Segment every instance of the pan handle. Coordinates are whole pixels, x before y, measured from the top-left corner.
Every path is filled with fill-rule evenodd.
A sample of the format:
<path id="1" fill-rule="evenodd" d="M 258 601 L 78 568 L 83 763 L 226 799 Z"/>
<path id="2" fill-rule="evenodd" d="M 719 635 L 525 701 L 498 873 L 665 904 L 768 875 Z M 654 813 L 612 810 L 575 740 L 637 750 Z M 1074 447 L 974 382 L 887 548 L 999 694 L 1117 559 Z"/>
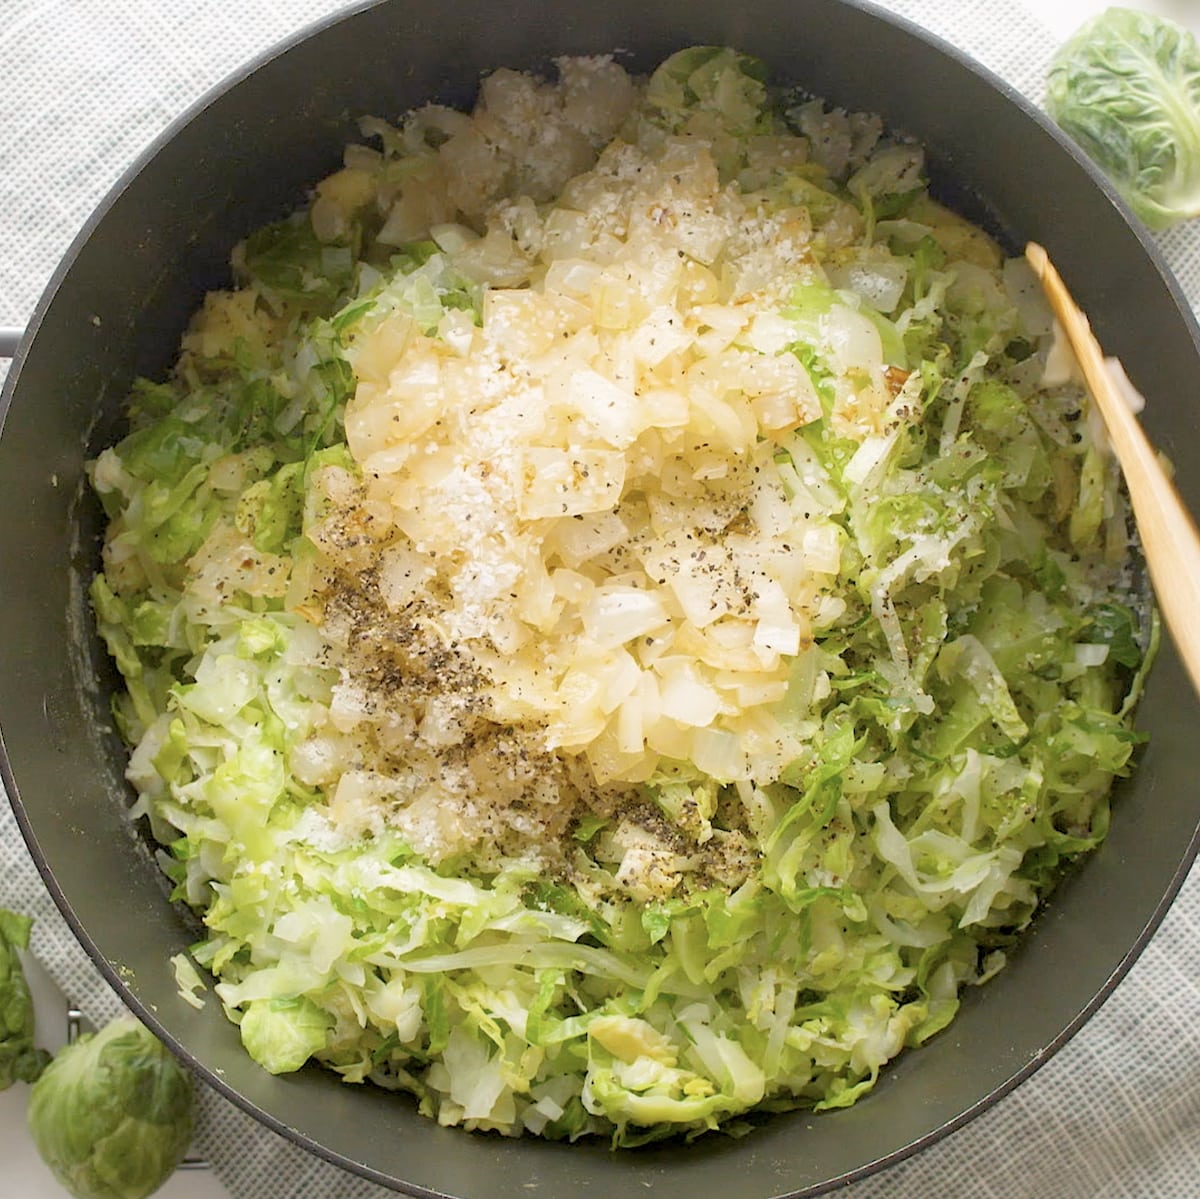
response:
<path id="1" fill-rule="evenodd" d="M 5 358 L 10 359 L 14 357 L 18 346 L 24 335 L 24 329 L 18 328 L 0 327 L 0 359 Z"/>

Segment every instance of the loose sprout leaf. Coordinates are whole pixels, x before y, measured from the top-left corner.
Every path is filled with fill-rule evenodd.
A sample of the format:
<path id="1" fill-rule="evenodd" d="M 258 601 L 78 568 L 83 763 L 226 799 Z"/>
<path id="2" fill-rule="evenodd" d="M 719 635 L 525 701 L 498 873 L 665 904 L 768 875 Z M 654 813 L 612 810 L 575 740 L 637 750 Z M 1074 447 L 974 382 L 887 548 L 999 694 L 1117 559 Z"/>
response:
<path id="1" fill-rule="evenodd" d="M 1088 22 L 1054 55 L 1047 81 L 1047 109 L 1053 118 L 1109 176 L 1132 208 L 1154 230 L 1200 214 L 1200 50 L 1192 33 L 1164 18 L 1137 10 L 1113 7 Z"/>
<path id="2" fill-rule="evenodd" d="M 170 959 L 176 981 L 178 993 L 185 1002 L 198 1010 L 203 1008 L 205 1001 L 197 992 L 205 990 L 207 986 L 189 957 L 181 952 Z"/>
<path id="3" fill-rule="evenodd" d="M 305 997 L 253 1000 L 247 1006 L 240 1023 L 241 1037 L 248 1053 L 269 1073 L 276 1074 L 293 1072 L 305 1064 L 313 1054 L 327 1045 L 330 1020 L 328 1013 Z"/>
<path id="4" fill-rule="evenodd" d="M 33 1003 L 18 951 L 28 947 L 32 920 L 28 916 L 0 908 L 0 1090 L 5 1090 L 17 1081 L 34 1082 L 40 1075 L 50 1056 L 35 1045 L 35 1015 Z"/>

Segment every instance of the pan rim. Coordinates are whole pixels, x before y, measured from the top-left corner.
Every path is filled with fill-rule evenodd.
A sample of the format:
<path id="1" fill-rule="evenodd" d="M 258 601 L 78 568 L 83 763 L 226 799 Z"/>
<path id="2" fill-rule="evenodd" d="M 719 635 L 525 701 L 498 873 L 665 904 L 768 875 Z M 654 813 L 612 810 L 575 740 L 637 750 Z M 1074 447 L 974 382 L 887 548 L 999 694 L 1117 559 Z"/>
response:
<path id="1" fill-rule="evenodd" d="M 394 0 L 361 0 L 300 28 L 236 69 L 175 117 L 121 174 L 75 236 L 39 299 L 0 395 L 0 437 L 19 385 L 24 362 L 35 342 L 43 320 L 80 253 L 121 195 L 170 143 L 216 101 L 276 59 L 327 30 L 372 9 L 386 6 Z M 260 1122 L 330 1162 L 387 1186 L 396 1187 L 396 1179 L 322 1146 L 250 1100 L 203 1063 L 168 1030 L 156 1014 L 128 989 L 115 966 L 106 958 L 67 899 L 41 847 L 21 796 L 0 731 L 0 773 L 17 821 L 41 877 L 78 940 L 117 993 L 160 1038 L 223 1095 Z M 1158 929 L 1190 871 L 1200 847 L 1200 830 L 1197 826 L 1151 918 L 1100 989 L 1041 1054 L 959 1114 L 906 1146 L 817 1186 L 781 1193 L 780 1199 L 805 1199 L 865 1177 L 911 1156 L 965 1125 L 1024 1082 L 1077 1033 L 1118 986 Z M 1200 350 L 1200 331 L 1179 285 L 1158 248 L 1102 173 L 1027 99 L 976 60 L 914 22 L 867 0 L 827 0 L 898 28 L 969 70 L 1042 128 L 1082 167 L 1131 229 L 1173 301 L 1195 346 Z M 432 1199 L 445 1193 L 404 1182 L 404 1193 Z"/>

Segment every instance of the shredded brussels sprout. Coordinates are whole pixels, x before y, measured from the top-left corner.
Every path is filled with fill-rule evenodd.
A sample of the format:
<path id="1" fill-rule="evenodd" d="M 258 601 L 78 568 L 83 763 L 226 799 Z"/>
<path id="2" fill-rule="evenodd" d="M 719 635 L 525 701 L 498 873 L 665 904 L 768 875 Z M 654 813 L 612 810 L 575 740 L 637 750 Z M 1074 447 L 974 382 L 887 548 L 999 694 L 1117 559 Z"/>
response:
<path id="1" fill-rule="evenodd" d="M 316 1060 L 351 1082 L 406 1090 L 440 1123 L 562 1139 L 600 1133 L 620 1145 L 743 1125 L 746 1112 L 847 1106 L 871 1088 L 887 1061 L 948 1025 L 964 988 L 992 976 L 1063 868 L 1105 836 L 1111 780 L 1129 771 L 1140 738 L 1130 720 L 1152 649 L 1131 580 L 1128 518 L 1115 467 L 1093 437 L 1078 387 L 1042 383 L 1052 324 L 1023 265 L 929 194 L 920 147 L 889 136 L 878 120 L 770 87 L 761 64 L 729 50 L 697 46 L 638 82 L 609 59 L 562 59 L 556 84 L 501 70 L 486 78 L 474 114 L 425 107 L 394 127 L 376 119 L 300 213 L 253 235 L 234 253 L 237 288 L 208 296 L 169 379 L 134 388 L 128 437 L 96 459 L 91 476 L 111 522 L 92 596 L 99 628 L 126 680 L 115 716 L 133 748 L 129 772 L 179 898 L 201 913 L 208 935 L 192 952 L 257 1062 L 278 1073 Z"/>

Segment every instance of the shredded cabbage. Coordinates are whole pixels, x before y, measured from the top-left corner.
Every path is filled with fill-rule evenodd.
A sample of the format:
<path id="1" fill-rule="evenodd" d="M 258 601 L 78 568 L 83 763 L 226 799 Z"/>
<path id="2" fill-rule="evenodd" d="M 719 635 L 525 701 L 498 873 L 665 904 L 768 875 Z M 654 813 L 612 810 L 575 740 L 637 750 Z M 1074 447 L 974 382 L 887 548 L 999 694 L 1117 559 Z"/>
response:
<path id="1" fill-rule="evenodd" d="M 439 1123 L 564 1139 L 602 1133 L 621 1146 L 719 1127 L 740 1131 L 746 1112 L 846 1107 L 871 1088 L 886 1062 L 949 1024 L 962 987 L 990 978 L 1066 864 L 1103 838 L 1112 778 L 1129 772 L 1139 740 L 1130 720 L 1153 649 L 1153 627 L 1139 615 L 1125 502 L 1075 383 L 1043 383 L 1052 326 L 1020 264 L 929 195 L 919 146 L 887 136 L 878 120 L 771 90 L 761 64 L 729 50 L 697 46 L 637 82 L 609 59 L 562 59 L 555 84 L 505 70 L 487 77 L 474 115 L 428 106 L 394 127 L 376 119 L 298 214 L 254 234 L 234 251 L 235 289 L 209 294 L 166 381 L 134 386 L 128 435 L 94 461 L 91 478 L 111 522 L 92 596 L 98 626 L 126 683 L 113 711 L 132 747 L 129 774 L 179 899 L 201 914 L 207 935 L 192 951 L 253 1058 L 274 1073 L 318 1061 L 348 1081 L 405 1090 Z M 200 977 L 183 961 L 179 980 L 194 1003 Z"/>

